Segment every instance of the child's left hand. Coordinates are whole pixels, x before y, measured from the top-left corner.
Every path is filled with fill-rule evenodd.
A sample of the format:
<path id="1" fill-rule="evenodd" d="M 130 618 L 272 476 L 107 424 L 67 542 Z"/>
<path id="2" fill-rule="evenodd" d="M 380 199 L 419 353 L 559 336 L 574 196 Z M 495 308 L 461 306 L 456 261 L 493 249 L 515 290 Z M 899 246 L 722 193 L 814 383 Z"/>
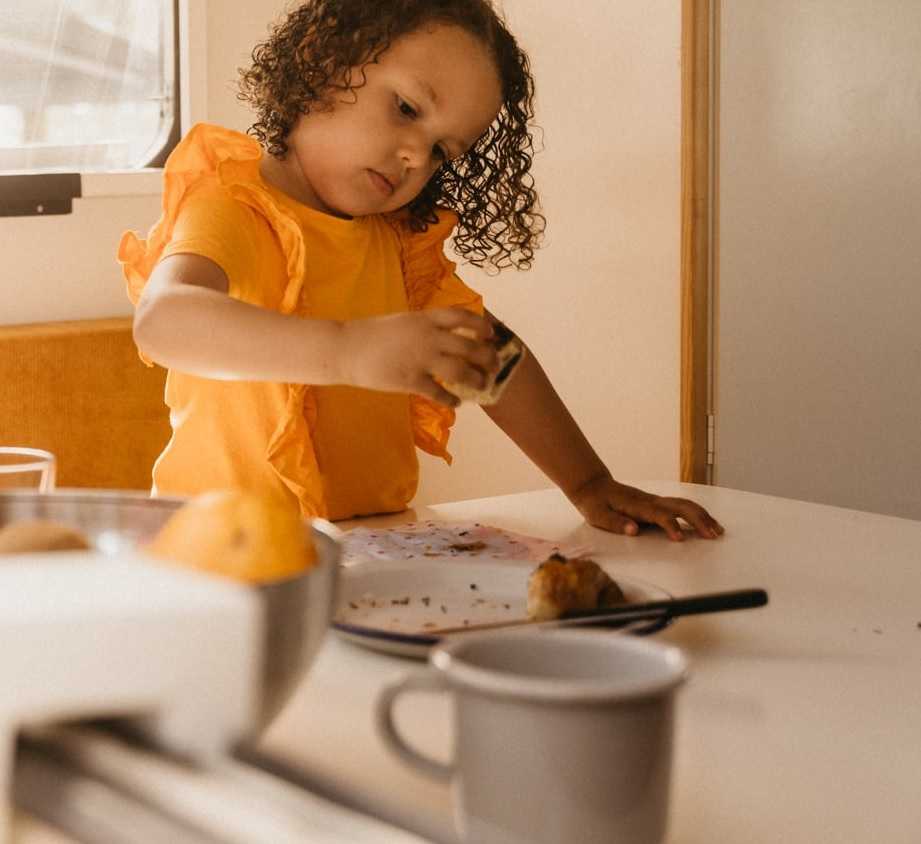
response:
<path id="1" fill-rule="evenodd" d="M 688 499 L 657 496 L 617 482 L 608 474 L 593 479 L 569 496 L 571 501 L 592 526 L 620 534 L 637 535 L 640 523 L 659 525 L 672 541 L 684 541 L 685 533 L 678 521 L 679 517 L 689 524 L 699 537 L 712 539 L 723 535 L 724 529 L 703 507 Z"/>

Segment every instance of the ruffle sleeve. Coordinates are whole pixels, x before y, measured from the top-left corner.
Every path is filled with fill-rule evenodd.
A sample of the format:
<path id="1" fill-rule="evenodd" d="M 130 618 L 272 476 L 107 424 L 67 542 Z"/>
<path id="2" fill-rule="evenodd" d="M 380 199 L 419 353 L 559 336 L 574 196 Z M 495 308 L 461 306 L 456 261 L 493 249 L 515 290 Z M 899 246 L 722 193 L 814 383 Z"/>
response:
<path id="1" fill-rule="evenodd" d="M 456 225 L 458 218 L 456 213 L 440 208 L 437 213 L 438 221 L 422 232 L 413 232 L 404 218 L 392 221 L 401 242 L 404 281 L 410 310 L 452 307 L 463 307 L 480 315 L 484 310 L 482 297 L 466 285 L 455 273 L 456 264 L 445 257 L 444 244 Z M 449 464 L 453 461 L 447 447 L 451 429 L 456 419 L 455 411 L 422 396 L 412 395 L 410 401 L 411 422 L 416 446 L 426 452 L 443 459 Z"/>
<path id="2" fill-rule="evenodd" d="M 258 165 L 263 153 L 257 141 L 238 132 L 206 124 L 196 124 L 170 155 L 165 165 L 161 215 L 144 240 L 131 230 L 123 234 L 117 255 L 122 267 L 129 299 L 136 305 L 149 277 L 171 239 L 180 211 L 194 189 L 210 184 L 222 187 L 230 197 L 253 209 L 264 218 L 276 234 L 287 263 L 288 284 L 282 296 L 281 313 L 297 313 L 303 287 L 305 254 L 303 237 L 296 219 L 280 207 L 261 181 Z"/>
<path id="3" fill-rule="evenodd" d="M 304 292 L 305 250 L 303 235 L 297 220 L 269 194 L 258 172 L 262 151 L 257 141 L 238 132 L 207 124 L 196 124 L 171 154 L 165 167 L 161 218 L 153 225 L 145 241 L 132 232 L 123 234 L 118 251 L 129 298 L 136 304 L 150 275 L 170 241 L 183 204 L 198 187 L 211 185 L 220 186 L 232 198 L 251 208 L 263 218 L 273 230 L 285 259 L 287 278 L 278 310 L 282 313 L 309 315 L 309 305 Z M 288 383 L 286 406 L 267 447 L 266 458 L 284 484 L 296 495 L 306 515 L 325 515 L 327 510 L 322 492 L 323 486 L 312 437 L 316 415 L 316 398 L 309 386 Z"/>

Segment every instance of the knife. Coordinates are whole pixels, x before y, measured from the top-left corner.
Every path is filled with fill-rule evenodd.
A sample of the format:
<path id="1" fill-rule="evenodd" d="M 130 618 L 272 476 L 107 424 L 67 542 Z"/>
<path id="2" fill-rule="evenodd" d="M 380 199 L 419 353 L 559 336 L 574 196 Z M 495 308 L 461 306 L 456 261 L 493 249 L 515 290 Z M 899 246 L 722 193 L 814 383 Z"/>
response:
<path id="1" fill-rule="evenodd" d="M 763 588 L 747 589 L 701 594 L 671 599 L 631 604 L 622 604 L 585 610 L 572 610 L 557 619 L 542 621 L 530 619 L 521 619 L 424 630 L 419 635 L 438 636 L 467 632 L 525 626 L 533 626 L 541 629 L 576 626 L 620 626 L 631 621 L 666 619 L 681 616 L 762 607 L 768 603 L 768 594 Z"/>

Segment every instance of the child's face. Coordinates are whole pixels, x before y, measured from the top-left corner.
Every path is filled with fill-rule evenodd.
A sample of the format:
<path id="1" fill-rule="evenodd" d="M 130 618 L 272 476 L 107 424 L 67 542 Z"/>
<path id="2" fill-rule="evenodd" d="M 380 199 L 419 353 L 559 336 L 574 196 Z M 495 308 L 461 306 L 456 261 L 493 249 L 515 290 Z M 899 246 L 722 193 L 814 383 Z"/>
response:
<path id="1" fill-rule="evenodd" d="M 352 217 L 398 210 L 416 197 L 445 159 L 463 155 L 495 118 L 502 103 L 500 82 L 494 61 L 485 48 L 474 36 L 455 26 L 434 26 L 407 35 L 395 41 L 376 63 L 365 66 L 367 83 L 355 91 L 356 100 L 348 94 L 335 100 L 332 112 L 314 112 L 301 117 L 287 137 L 289 151 L 282 164 L 284 183 L 281 187 L 308 206 L 339 216 Z"/>

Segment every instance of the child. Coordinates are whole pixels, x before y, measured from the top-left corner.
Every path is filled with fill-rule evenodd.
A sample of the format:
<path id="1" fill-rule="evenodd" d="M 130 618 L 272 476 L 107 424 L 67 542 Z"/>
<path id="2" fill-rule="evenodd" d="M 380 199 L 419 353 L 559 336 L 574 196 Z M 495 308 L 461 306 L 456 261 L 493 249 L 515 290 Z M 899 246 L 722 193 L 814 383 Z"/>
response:
<path id="1" fill-rule="evenodd" d="M 450 461 L 446 446 L 458 399 L 441 385 L 453 383 L 479 390 L 497 365 L 491 317 L 444 256 L 443 243 L 453 230 L 456 251 L 476 265 L 529 267 L 543 223 L 530 177 L 533 85 L 527 58 L 486 0 L 312 0 L 297 7 L 253 53 L 253 65 L 242 73 L 241 97 L 254 105 L 258 118 L 250 137 L 214 126 L 195 125 L 166 164 L 163 215 L 144 242 L 127 232 L 118 251 L 136 310 L 134 336 L 143 357 L 169 367 L 166 392 L 174 434 L 154 467 L 154 493 L 192 494 L 216 487 L 243 487 L 283 494 L 308 514 L 337 519 L 406 509 L 417 488 L 417 447 Z M 679 516 L 702 537 L 716 538 L 723 529 L 704 509 L 689 500 L 658 497 L 616 482 L 580 432 L 533 355 L 527 355 L 499 401 L 485 411 L 558 486 L 593 526 L 636 535 L 639 523 L 658 524 L 675 541 L 684 538 Z"/>

